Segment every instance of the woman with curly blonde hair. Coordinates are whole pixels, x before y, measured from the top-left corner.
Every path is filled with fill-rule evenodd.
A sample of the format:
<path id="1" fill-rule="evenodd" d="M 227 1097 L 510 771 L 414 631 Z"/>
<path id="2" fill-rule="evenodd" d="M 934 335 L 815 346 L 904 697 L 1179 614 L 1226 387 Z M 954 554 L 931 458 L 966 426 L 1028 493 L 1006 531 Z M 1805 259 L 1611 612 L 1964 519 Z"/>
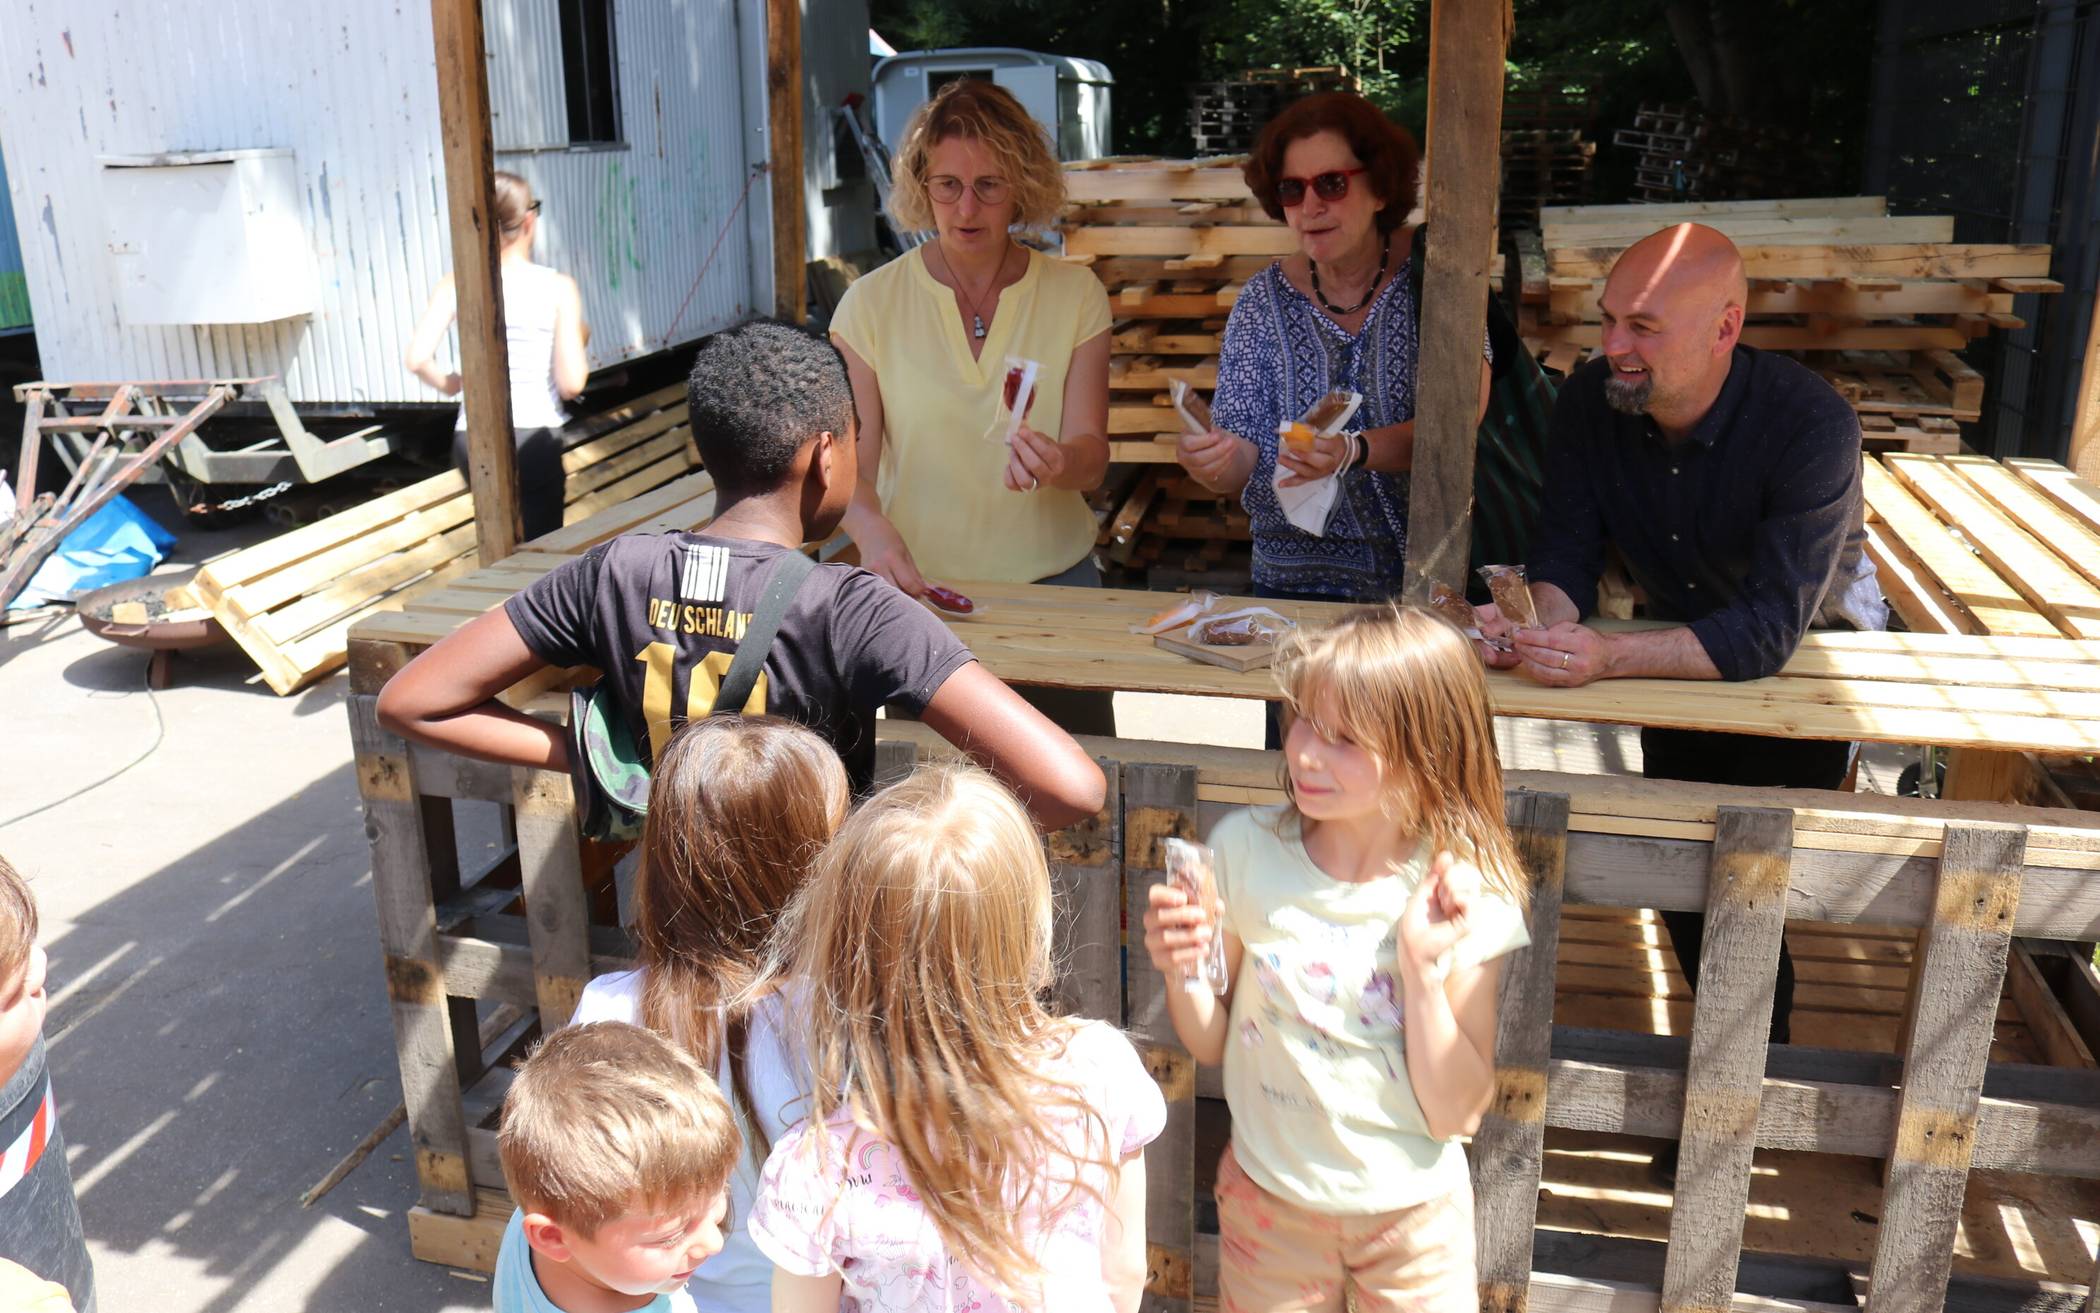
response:
<path id="1" fill-rule="evenodd" d="M 1106 471 L 1110 309 L 1097 277 L 1016 243 L 1012 229 L 1051 224 L 1065 200 L 1062 172 L 1045 131 L 1006 89 L 977 79 L 946 84 L 915 114 L 895 156 L 891 211 L 903 227 L 934 233 L 933 239 L 853 283 L 835 313 L 830 334 L 847 362 L 860 423 L 861 484 L 843 525 L 860 549 L 862 564 L 915 597 L 924 595 L 930 579 L 1099 586 L 1091 554 L 1097 526 L 1084 498 Z M 1010 447 L 984 438 L 1000 411 L 1008 356 L 1040 362 L 1035 400 Z M 1100 706 L 1043 708 L 1066 729 L 1113 733 L 1105 697 L 1084 694 Z"/>

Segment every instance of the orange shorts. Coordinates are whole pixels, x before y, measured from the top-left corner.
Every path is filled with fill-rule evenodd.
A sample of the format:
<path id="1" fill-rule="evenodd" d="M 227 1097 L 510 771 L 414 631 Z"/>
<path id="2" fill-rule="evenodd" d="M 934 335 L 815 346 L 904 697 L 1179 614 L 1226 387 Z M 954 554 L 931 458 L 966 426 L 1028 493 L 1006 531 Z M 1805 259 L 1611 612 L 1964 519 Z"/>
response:
<path id="1" fill-rule="evenodd" d="M 1469 1182 L 1454 1192 L 1404 1209 L 1374 1214 L 1340 1215 L 1315 1212 L 1266 1192 L 1244 1173 L 1228 1145 L 1218 1168 L 1216 1193 L 1220 1231 L 1220 1302 L 1223 1313 L 1384 1313 L 1403 1309 L 1423 1313 L 1476 1313 L 1479 1306 L 1472 1191 Z"/>

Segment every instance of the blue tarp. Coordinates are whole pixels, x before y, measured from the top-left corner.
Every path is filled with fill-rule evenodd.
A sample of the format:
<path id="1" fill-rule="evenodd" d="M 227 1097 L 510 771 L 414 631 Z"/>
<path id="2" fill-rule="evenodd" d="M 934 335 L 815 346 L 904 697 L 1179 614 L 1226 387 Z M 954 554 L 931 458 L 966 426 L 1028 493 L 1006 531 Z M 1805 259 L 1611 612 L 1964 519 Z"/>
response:
<path id="1" fill-rule="evenodd" d="M 125 499 L 118 495 L 71 532 L 31 578 L 26 588 L 7 606 L 9 610 L 30 609 L 150 573 L 177 538 Z"/>

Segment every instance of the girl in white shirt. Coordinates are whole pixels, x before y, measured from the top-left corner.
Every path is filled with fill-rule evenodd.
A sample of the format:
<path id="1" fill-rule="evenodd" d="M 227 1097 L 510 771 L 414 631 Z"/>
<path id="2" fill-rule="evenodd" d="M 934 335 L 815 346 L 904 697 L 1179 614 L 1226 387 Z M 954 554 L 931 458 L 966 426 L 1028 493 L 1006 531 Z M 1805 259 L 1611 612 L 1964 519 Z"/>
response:
<path id="1" fill-rule="evenodd" d="M 587 341 L 579 290 L 574 278 L 531 260 L 541 203 L 521 176 L 502 171 L 495 173 L 496 219 L 502 237 L 501 274 L 522 538 L 529 541 L 563 525 L 565 488 L 560 430 L 567 420 L 561 403 L 580 394 L 588 378 Z M 415 328 L 404 363 L 420 379 L 448 397 L 462 392 L 461 374 L 440 368 L 435 355 L 458 316 L 454 276 L 448 272 L 435 288 Z M 452 451 L 455 468 L 467 474 L 466 418 L 464 405 L 457 420 Z"/>
<path id="2" fill-rule="evenodd" d="M 644 1025 L 679 1044 L 713 1072 L 736 1115 L 745 1150 L 730 1180 L 730 1211 L 723 1249 L 696 1272 L 687 1286 L 700 1308 L 766 1313 L 773 1269 L 745 1228 L 766 1153 L 803 1115 L 808 1076 L 795 1037 L 793 986 L 781 987 L 765 962 L 767 935 L 845 816 L 850 792 L 843 766 L 833 749 L 810 729 L 779 719 L 718 715 L 690 721 L 673 737 L 657 761 L 640 849 L 635 908 L 639 969 L 597 977 L 586 986 L 571 1022 L 615 1020 Z"/>
<path id="3" fill-rule="evenodd" d="M 1232 813 L 1213 830 L 1220 918 L 1167 884 L 1150 889 L 1145 947 L 1167 979 L 1174 1028 L 1198 1062 L 1223 1063 L 1233 1134 L 1218 1173 L 1222 1305 L 1240 1310 L 1470 1311 L 1478 1307 L 1472 1193 L 1460 1137 L 1475 1130 L 1493 1094 L 1498 957 L 1529 942 L 1523 912 L 1526 886 L 1505 821 L 1502 782 L 1480 663 L 1456 627 L 1426 612 L 1388 607 L 1360 610 L 1303 639 L 1276 671 L 1290 720 L 1284 748 L 1289 804 Z M 1222 934 L 1229 985 L 1224 997 L 1182 983 Z"/>

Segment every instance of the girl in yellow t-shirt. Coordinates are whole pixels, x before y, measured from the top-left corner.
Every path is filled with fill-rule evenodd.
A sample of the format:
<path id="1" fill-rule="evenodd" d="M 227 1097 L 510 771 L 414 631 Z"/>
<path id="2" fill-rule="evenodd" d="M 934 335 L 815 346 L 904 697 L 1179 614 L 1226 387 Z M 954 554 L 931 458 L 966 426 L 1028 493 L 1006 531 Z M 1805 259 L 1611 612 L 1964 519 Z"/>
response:
<path id="1" fill-rule="evenodd" d="M 1364 609 L 1301 641 L 1277 672 L 1291 721 L 1284 747 L 1289 805 L 1235 812 L 1213 831 L 1220 919 L 1166 884 L 1151 889 L 1145 942 L 1154 965 L 1169 977 L 1169 1011 L 1178 1034 L 1198 1061 L 1223 1064 L 1234 1133 L 1218 1172 L 1222 1297 L 1229 1308 L 1473 1310 L 1477 1305 L 1472 1196 L 1460 1136 L 1473 1132 L 1492 1095 L 1498 957 L 1527 944 L 1522 877 L 1503 815 L 1503 793 L 1484 679 L 1467 642 L 1453 626 L 1421 610 Z M 1229 984 L 1224 997 L 1182 986 L 1215 935 L 1223 935 Z"/>

